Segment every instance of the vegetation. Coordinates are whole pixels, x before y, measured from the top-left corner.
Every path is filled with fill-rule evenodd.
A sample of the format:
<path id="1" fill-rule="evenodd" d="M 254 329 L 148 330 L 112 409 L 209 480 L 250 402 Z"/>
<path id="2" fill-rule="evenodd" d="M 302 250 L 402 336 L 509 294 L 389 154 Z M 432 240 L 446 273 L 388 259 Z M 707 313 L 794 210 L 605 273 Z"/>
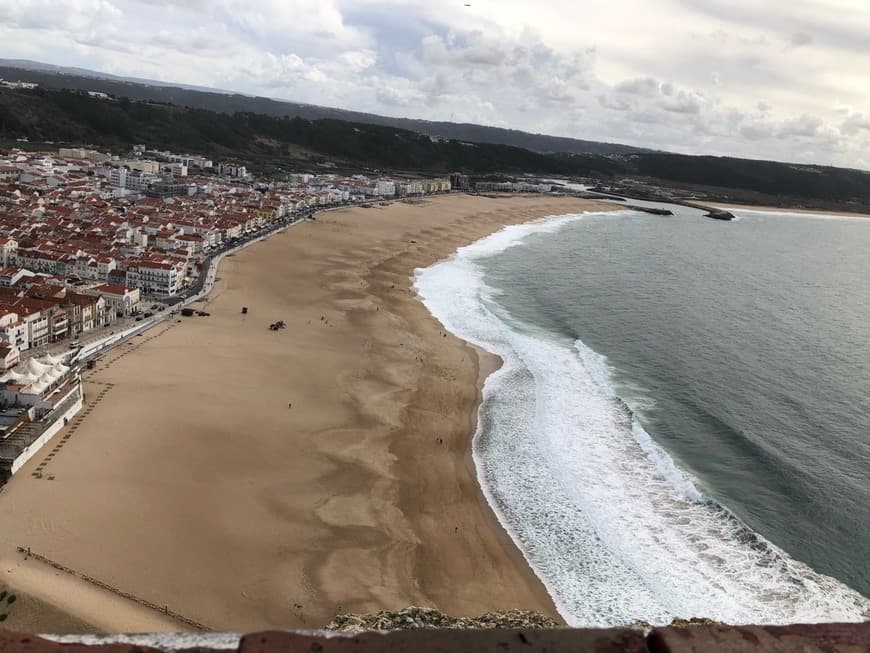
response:
<path id="1" fill-rule="evenodd" d="M 388 127 L 328 119 L 311 120 L 246 113 L 227 114 L 170 105 L 132 101 L 98 99 L 76 91 L 33 90 L 0 90 L 0 138 L 27 137 L 30 141 L 84 143 L 122 150 L 135 143 L 176 150 L 258 159 L 265 157 L 297 158 L 300 150 L 376 168 L 428 171 L 442 173 L 452 171 L 483 172 L 494 171 L 578 175 L 598 174 L 607 176 L 620 169 L 619 164 L 606 158 L 589 155 L 545 155 L 510 146 L 434 140 L 414 132 Z"/>
<path id="2" fill-rule="evenodd" d="M 870 172 L 824 166 L 796 165 L 777 162 L 706 156 L 691 156 L 657 153 L 633 155 L 629 157 L 629 167 L 638 174 L 679 183 L 740 189 L 774 195 L 830 200 L 870 199 Z"/>
<path id="3" fill-rule="evenodd" d="M 80 69 L 63 68 L 31 62 L 0 62 L 0 78 L 31 81 L 45 88 L 103 92 L 113 96 L 143 101 L 165 103 L 228 114 L 251 113 L 282 117 L 298 117 L 309 120 L 331 119 L 393 127 L 448 139 L 515 146 L 537 152 L 563 152 L 579 154 L 623 154 L 650 150 L 631 146 L 550 136 L 479 125 L 397 118 L 306 104 L 302 104 L 200 88 L 170 85 L 144 80 L 118 78 Z"/>
<path id="4" fill-rule="evenodd" d="M 231 114 L 123 98 L 103 99 L 91 97 L 83 91 L 37 89 L 31 90 L 0 89 L 0 142 L 11 143 L 22 136 L 33 142 L 84 144 L 123 152 L 136 142 L 159 148 L 242 159 L 261 171 L 270 170 L 281 173 L 293 167 L 309 169 L 327 163 L 334 172 L 365 169 L 442 174 L 456 170 L 478 176 L 496 173 L 556 175 L 610 179 L 618 177 L 647 180 L 655 184 L 703 191 L 707 196 L 760 202 L 807 203 L 865 209 L 870 205 L 870 172 L 848 169 L 729 158 L 648 152 L 605 156 L 593 154 L 545 154 L 507 145 L 434 139 L 415 132 L 392 127 L 330 119 L 311 120 L 242 112 Z"/>

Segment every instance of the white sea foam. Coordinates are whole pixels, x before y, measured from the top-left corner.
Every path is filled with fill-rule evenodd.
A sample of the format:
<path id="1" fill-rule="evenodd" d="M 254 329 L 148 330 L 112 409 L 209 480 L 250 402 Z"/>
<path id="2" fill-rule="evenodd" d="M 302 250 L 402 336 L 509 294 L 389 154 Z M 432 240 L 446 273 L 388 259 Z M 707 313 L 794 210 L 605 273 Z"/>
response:
<path id="1" fill-rule="evenodd" d="M 458 251 L 453 257 L 417 273 L 416 288 L 426 307 L 453 333 L 500 356 L 505 364 L 486 380 L 473 451 L 479 479 L 486 498 L 552 596 L 565 621 L 575 626 L 606 626 L 641 620 L 662 624 L 675 617 L 703 616 L 733 623 L 765 623 L 859 621 L 870 616 L 870 601 L 835 580 L 817 573 L 762 538 L 698 490 L 695 483 L 647 433 L 613 388 L 606 360 L 580 342 L 566 342 L 517 322 L 501 309 L 491 288 L 486 287 L 479 261 L 519 244 L 530 234 L 555 231 L 583 215 L 569 215 L 508 228 Z"/>
<path id="2" fill-rule="evenodd" d="M 791 212 L 786 209 L 780 210 L 770 210 L 748 209 L 732 207 L 728 208 L 724 207 L 717 207 L 723 210 L 728 210 L 734 214 L 737 220 L 744 215 L 749 217 L 762 216 L 769 216 L 793 218 L 834 220 L 865 220 L 869 217 L 864 214 L 832 213 L 815 213 L 807 211 Z"/>

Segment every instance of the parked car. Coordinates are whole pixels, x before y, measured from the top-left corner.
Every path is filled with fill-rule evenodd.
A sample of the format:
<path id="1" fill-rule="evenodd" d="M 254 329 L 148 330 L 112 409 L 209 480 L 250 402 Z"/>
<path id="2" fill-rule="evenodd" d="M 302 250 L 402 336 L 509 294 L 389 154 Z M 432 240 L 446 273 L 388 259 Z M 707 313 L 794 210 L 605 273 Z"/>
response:
<path id="1" fill-rule="evenodd" d="M 80 346 L 79 341 L 75 340 L 77 341 L 71 341 L 69 344 L 69 348 L 71 349 L 75 349 L 79 347 Z"/>

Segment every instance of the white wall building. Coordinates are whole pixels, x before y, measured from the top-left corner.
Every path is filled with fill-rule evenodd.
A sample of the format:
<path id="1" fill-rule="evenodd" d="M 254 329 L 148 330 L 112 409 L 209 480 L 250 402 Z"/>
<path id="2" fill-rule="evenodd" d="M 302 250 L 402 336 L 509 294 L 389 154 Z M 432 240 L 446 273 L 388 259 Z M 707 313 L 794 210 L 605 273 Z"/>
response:
<path id="1" fill-rule="evenodd" d="M 392 196 L 396 194 L 395 182 L 388 180 L 377 180 L 376 185 L 376 194 L 383 196 Z"/>

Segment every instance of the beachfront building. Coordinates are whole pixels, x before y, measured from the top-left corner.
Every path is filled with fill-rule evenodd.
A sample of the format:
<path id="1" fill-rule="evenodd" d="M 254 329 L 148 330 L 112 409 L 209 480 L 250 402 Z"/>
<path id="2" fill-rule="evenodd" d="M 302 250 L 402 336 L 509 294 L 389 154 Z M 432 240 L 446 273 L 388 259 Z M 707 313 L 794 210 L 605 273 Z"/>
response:
<path id="1" fill-rule="evenodd" d="M 40 300 L 33 300 L 28 298 L 15 303 L 15 309 L 26 329 L 26 346 L 20 348 L 23 350 L 48 344 L 50 340 L 50 319 L 48 314 L 43 312 L 41 306 L 35 305 Z"/>
<path id="2" fill-rule="evenodd" d="M 66 301 L 63 297 L 63 290 L 58 290 L 58 296 L 43 293 L 41 288 L 31 288 L 26 291 L 32 295 L 13 299 L 9 303 L 19 315 L 21 320 L 27 327 L 27 345 L 19 348 L 23 351 L 29 348 L 41 346 L 50 342 L 56 342 L 66 337 L 70 330 L 69 315 L 64 305 Z"/>
<path id="3" fill-rule="evenodd" d="M 41 358 L 31 358 L 18 369 L 10 369 L 0 376 L 0 485 L 14 474 L 60 430 L 82 408 L 83 398 L 81 379 L 77 367 L 65 364 L 60 358 L 47 355 Z"/>
<path id="4" fill-rule="evenodd" d="M 469 176 L 461 173 L 451 173 L 449 178 L 452 190 L 469 190 L 471 186 Z"/>
<path id="5" fill-rule="evenodd" d="M 82 293 L 93 296 L 102 297 L 105 303 L 106 323 L 111 322 L 116 318 L 127 317 L 137 311 L 141 300 L 141 291 L 137 288 L 131 288 L 117 284 L 104 284 L 82 291 Z"/>
<path id="6" fill-rule="evenodd" d="M 109 322 L 106 315 L 106 303 L 102 296 L 95 296 L 71 292 L 66 292 L 66 312 L 71 317 L 70 334 L 73 337 L 105 325 Z"/>
<path id="7" fill-rule="evenodd" d="M 184 276 L 185 264 L 162 262 L 141 262 L 134 268 L 128 268 L 127 273 L 128 282 L 132 282 L 142 293 L 159 297 L 170 297 L 176 295 L 181 289 Z"/>
<path id="8" fill-rule="evenodd" d="M 475 190 L 479 192 L 513 192 L 513 185 L 510 181 L 503 182 L 481 181 L 475 183 Z"/>
<path id="9" fill-rule="evenodd" d="M 447 192 L 451 190 L 451 183 L 449 179 L 430 179 L 422 181 L 423 191 L 427 194 L 443 192 Z"/>
<path id="10" fill-rule="evenodd" d="M 422 195 L 424 191 L 423 184 L 420 180 L 408 180 L 404 181 L 396 182 L 396 195 L 399 197 L 409 197 Z"/>
<path id="11" fill-rule="evenodd" d="M 375 194 L 384 197 L 394 196 L 396 193 L 396 186 L 394 182 L 390 180 L 377 180 L 375 187 Z"/>

